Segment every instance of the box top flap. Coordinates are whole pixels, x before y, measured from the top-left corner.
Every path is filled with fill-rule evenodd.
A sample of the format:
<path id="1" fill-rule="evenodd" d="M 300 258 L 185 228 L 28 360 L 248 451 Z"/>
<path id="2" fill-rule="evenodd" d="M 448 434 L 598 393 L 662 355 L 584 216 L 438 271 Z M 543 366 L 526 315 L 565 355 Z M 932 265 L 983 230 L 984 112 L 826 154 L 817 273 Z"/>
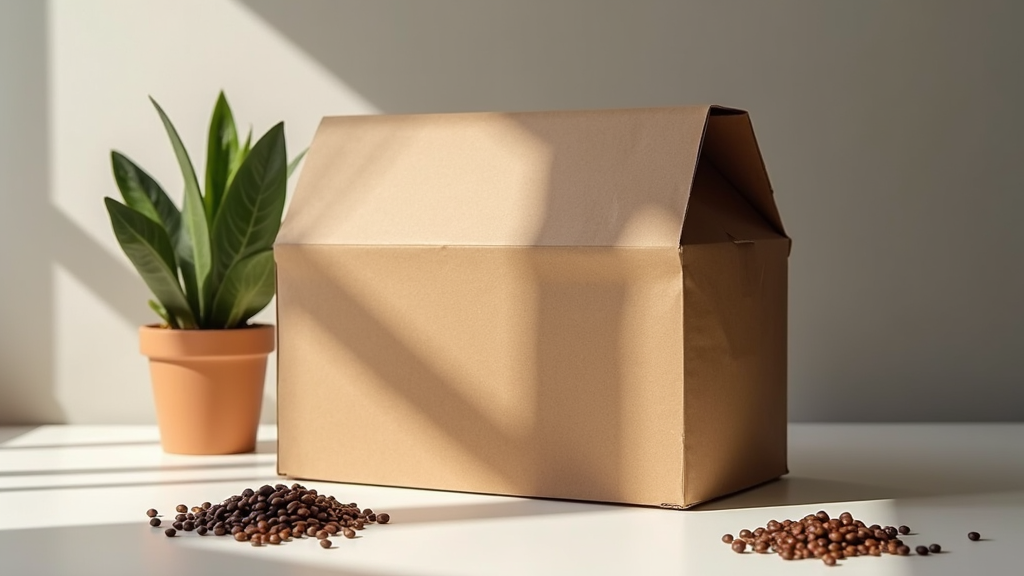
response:
<path id="1" fill-rule="evenodd" d="M 707 106 L 641 109 L 543 112 L 357 116 L 325 118 L 317 132 L 278 238 L 279 244 L 545 246 L 678 246 L 688 197 L 709 111 Z M 754 143 L 753 156 L 726 157 L 727 168 L 718 168 L 743 191 L 749 185 L 755 194 L 771 193 L 764 175 L 752 173 L 751 158 L 761 162 Z M 720 148 L 745 143 L 742 128 L 727 122 L 710 155 L 718 157 Z"/>
<path id="2" fill-rule="evenodd" d="M 731 184 L 778 234 L 785 236 L 786 232 L 774 199 L 773 192 L 748 113 L 722 108 L 711 108 L 700 157 L 701 163 L 708 162 Z"/>

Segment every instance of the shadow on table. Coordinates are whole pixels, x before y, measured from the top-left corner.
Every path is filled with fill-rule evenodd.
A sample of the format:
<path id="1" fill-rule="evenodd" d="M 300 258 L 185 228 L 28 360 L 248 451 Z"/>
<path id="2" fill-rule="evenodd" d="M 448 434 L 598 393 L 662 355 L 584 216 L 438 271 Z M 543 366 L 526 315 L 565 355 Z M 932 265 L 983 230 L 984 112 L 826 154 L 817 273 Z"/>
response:
<path id="1" fill-rule="evenodd" d="M 532 499 L 510 499 L 491 503 L 461 504 L 381 510 L 379 512 L 387 512 L 401 524 L 449 522 L 498 519 L 521 517 L 598 512 L 608 512 L 621 506 L 567 501 Z"/>
<path id="2" fill-rule="evenodd" d="M 149 441 L 128 441 L 106 442 L 84 443 L 52 444 L 27 445 L 9 446 L 0 446 L 0 451 L 11 450 L 30 450 L 55 449 L 109 447 L 140 446 L 155 446 L 161 443 L 157 440 Z"/>
<path id="3" fill-rule="evenodd" d="M 35 426 L 18 426 L 16 427 L 6 427 L 0 428 L 0 449 L 4 448 L 2 444 L 25 434 L 35 429 Z"/>
<path id="4" fill-rule="evenodd" d="M 275 484 L 280 479 L 275 475 L 254 474 L 254 475 L 223 478 L 209 478 L 182 480 L 171 480 L 124 482 L 94 483 L 83 483 L 39 486 L 30 485 L 7 487 L 0 488 L 0 494 L 18 492 L 43 492 L 59 490 L 78 490 L 120 488 L 130 488 L 144 486 L 185 485 L 192 484 L 240 483 L 257 484 Z"/>
<path id="5" fill-rule="evenodd" d="M 692 510 L 707 511 L 820 504 L 827 503 L 893 499 L 910 495 L 908 490 L 846 481 L 787 476 L 777 480 L 716 500 L 696 506 Z"/>
<path id="6" fill-rule="evenodd" d="M 308 547 L 311 560 L 307 563 L 286 560 L 271 547 L 253 548 L 247 544 L 240 544 L 227 537 L 199 536 L 194 533 L 182 533 L 174 538 L 164 537 L 162 528 L 151 528 L 143 522 L 130 524 L 96 525 L 31 529 L 0 530 L 0 556 L 3 560 L 5 574 L 134 576 L 142 574 L 161 576 L 243 574 L 247 576 L 317 576 L 338 575 L 361 576 L 395 576 L 386 570 L 346 569 L 345 541 L 336 541 L 335 549 L 323 550 L 312 541 L 293 541 L 280 546 Z"/>

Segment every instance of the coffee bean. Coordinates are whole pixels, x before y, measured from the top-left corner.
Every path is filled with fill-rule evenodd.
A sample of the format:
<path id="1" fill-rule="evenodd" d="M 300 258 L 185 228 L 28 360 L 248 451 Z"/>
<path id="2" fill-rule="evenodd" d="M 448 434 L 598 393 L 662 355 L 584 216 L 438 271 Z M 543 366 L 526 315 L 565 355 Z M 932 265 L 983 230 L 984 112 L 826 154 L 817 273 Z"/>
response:
<path id="1" fill-rule="evenodd" d="M 905 545 L 902 545 L 897 548 L 897 554 L 903 556 L 909 555 L 910 551 L 909 547 Z"/>
<path id="2" fill-rule="evenodd" d="M 746 548 L 746 543 L 742 540 L 735 540 L 731 545 L 732 550 L 737 553 L 743 553 Z M 349 535 L 346 533 L 346 538 Z M 353 535 L 354 538 L 354 532 Z"/>
<path id="3" fill-rule="evenodd" d="M 150 526 L 155 527 L 159 527 L 161 524 L 161 520 L 158 518 L 154 517 L 152 518 L 151 518 L 149 522 Z"/>
<path id="4" fill-rule="evenodd" d="M 732 534 L 727 534 L 723 535 L 721 539 L 723 543 L 730 544 L 734 541 L 734 538 Z"/>
<path id="5" fill-rule="evenodd" d="M 356 537 L 356 532 L 352 529 L 345 527 L 342 532 L 345 538 L 352 539 Z M 735 542 L 743 542 L 741 541 L 735 541 L 731 544 L 735 545 Z"/>
<path id="6" fill-rule="evenodd" d="M 925 556 L 929 554 L 929 550 L 927 546 L 920 545 L 915 548 L 915 551 L 918 555 Z"/>
<path id="7" fill-rule="evenodd" d="M 378 523 L 383 524 L 388 524 L 390 521 L 390 515 L 387 513 L 382 513 L 377 515 L 377 519 Z"/>
<path id="8" fill-rule="evenodd" d="M 176 530 L 173 528 L 169 528 L 164 531 L 166 537 L 174 537 L 176 534 Z"/>
<path id="9" fill-rule="evenodd" d="M 184 504 L 180 504 L 176 506 L 176 511 L 179 513 L 185 513 L 189 510 L 188 509 Z"/>
<path id="10" fill-rule="evenodd" d="M 322 548 L 327 549 L 331 548 L 332 544 L 331 540 L 325 538 L 320 540 L 319 544 Z"/>
<path id="11" fill-rule="evenodd" d="M 183 523 L 183 529 L 186 531 L 192 531 L 195 529 L 195 525 L 193 521 L 189 520 L 188 520 Z"/>
<path id="12" fill-rule="evenodd" d="M 968 538 L 972 541 L 978 541 L 982 538 L 978 532 L 973 532 L 973 531 L 968 533 Z"/>
<path id="13" fill-rule="evenodd" d="M 931 553 L 936 553 L 936 554 L 941 552 L 941 546 L 938 544 L 931 544 L 928 548 Z"/>
<path id="14" fill-rule="evenodd" d="M 238 532 L 234 534 L 234 539 L 239 542 L 243 542 L 249 539 L 249 534 L 247 534 L 244 530 Z"/>
<path id="15" fill-rule="evenodd" d="M 762 541 L 756 543 L 754 547 L 754 552 L 763 554 L 768 552 L 768 544 Z"/>
<path id="16" fill-rule="evenodd" d="M 159 512 L 155 509 L 150 508 L 146 513 L 148 517 L 152 518 L 157 516 Z"/>
<path id="17" fill-rule="evenodd" d="M 227 534 L 227 530 L 222 526 L 220 527 L 215 527 L 213 531 L 214 535 L 219 536 L 223 536 Z"/>
<path id="18" fill-rule="evenodd" d="M 898 529 L 899 534 L 904 535 L 908 535 L 911 531 L 909 527 L 905 525 L 901 525 Z"/>
<path id="19" fill-rule="evenodd" d="M 273 545 L 276 545 L 281 543 L 281 537 L 276 534 L 272 534 L 268 536 L 268 542 Z"/>
<path id="20" fill-rule="evenodd" d="M 257 537 L 250 540 L 250 545 L 253 547 L 261 547 L 263 544 L 262 539 L 261 539 Z"/>
<path id="21" fill-rule="evenodd" d="M 196 530 L 197 534 L 201 536 L 205 536 L 208 532 L 208 528 L 205 526 L 199 526 Z"/>
<path id="22" fill-rule="evenodd" d="M 739 536 L 741 539 L 750 538 L 753 536 L 752 532 L 748 529 L 744 529 L 739 532 Z"/>
<path id="23" fill-rule="evenodd" d="M 829 555 L 825 555 L 822 559 L 825 565 L 830 566 L 835 566 L 837 562 L 835 558 L 833 556 Z"/>
<path id="24" fill-rule="evenodd" d="M 172 523 L 172 526 L 177 530 L 183 530 L 183 523 L 180 521 L 176 521 Z"/>

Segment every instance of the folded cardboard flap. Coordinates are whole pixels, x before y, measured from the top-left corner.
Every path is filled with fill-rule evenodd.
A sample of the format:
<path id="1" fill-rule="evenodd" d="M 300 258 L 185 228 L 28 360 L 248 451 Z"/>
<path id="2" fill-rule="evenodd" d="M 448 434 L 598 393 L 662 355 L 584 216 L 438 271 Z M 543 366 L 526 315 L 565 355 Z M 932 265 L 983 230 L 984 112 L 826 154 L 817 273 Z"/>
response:
<path id="1" fill-rule="evenodd" d="M 279 350 L 278 373 L 279 472 L 301 478 L 518 495 L 685 507 L 769 480 L 785 472 L 786 261 L 789 247 L 746 112 L 704 106 L 631 110 L 326 118 L 318 131 L 277 242 Z M 346 429 L 345 445 L 322 430 Z M 347 426 L 353 413 L 367 426 Z"/>

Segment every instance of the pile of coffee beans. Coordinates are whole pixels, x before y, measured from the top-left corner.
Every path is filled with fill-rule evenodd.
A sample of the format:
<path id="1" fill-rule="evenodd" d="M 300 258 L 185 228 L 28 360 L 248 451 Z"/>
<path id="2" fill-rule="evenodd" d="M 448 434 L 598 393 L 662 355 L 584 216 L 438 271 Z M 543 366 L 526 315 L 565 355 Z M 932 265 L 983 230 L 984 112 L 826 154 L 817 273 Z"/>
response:
<path id="1" fill-rule="evenodd" d="M 743 553 L 749 548 L 754 552 L 763 554 L 774 553 L 786 560 L 819 558 L 827 565 L 834 566 L 838 560 L 859 556 L 878 556 L 889 554 L 906 556 L 911 554 L 911 548 L 898 537 L 912 533 L 908 526 L 882 526 L 877 524 L 869 525 L 855 518 L 848 512 L 844 512 L 837 518 L 831 518 L 824 510 L 797 520 L 771 521 L 755 530 L 743 529 L 736 538 L 731 534 L 726 534 L 721 538 L 734 552 Z M 939 553 L 943 550 L 937 543 L 929 546 L 917 546 L 915 552 L 922 556 Z M 969 540 L 976 541 L 981 537 L 976 531 L 968 534 Z"/>
<path id="2" fill-rule="evenodd" d="M 204 503 L 191 509 L 183 504 L 177 506 L 172 527 L 165 530 L 165 536 L 174 537 L 179 531 L 194 532 L 200 535 L 231 536 L 238 542 L 249 542 L 254 548 L 268 544 L 275 545 L 309 536 L 318 540 L 320 546 L 326 549 L 332 547 L 331 536 L 339 535 L 352 539 L 369 524 L 389 524 L 390 514 L 377 513 L 368 508 L 362 509 L 355 503 L 341 503 L 333 496 L 320 495 L 315 489 L 308 489 L 296 483 L 289 487 L 279 483 L 275 486 L 265 485 L 256 490 L 248 488 L 218 504 Z M 163 524 L 156 508 L 147 511 L 150 526 L 159 527 Z"/>

